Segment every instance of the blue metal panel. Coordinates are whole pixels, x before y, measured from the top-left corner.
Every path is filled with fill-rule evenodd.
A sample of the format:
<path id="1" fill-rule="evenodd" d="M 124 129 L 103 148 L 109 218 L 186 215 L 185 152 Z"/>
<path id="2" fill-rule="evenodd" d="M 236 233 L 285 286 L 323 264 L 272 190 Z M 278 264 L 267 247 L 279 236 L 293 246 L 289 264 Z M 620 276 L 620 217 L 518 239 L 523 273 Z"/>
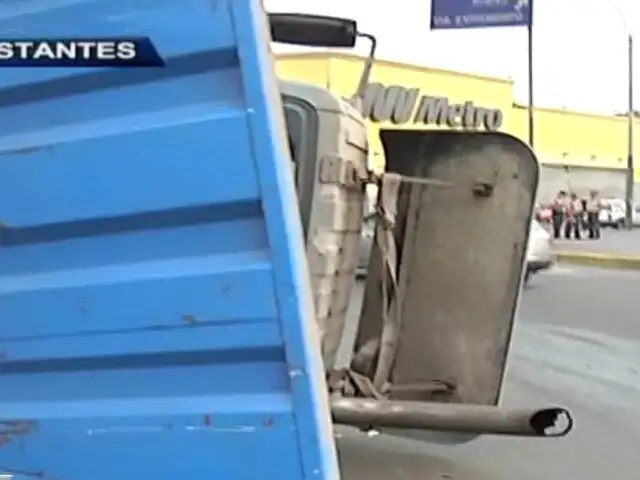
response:
<path id="1" fill-rule="evenodd" d="M 35 0 L 0 4 L 0 36 L 149 35 L 168 64 L 163 70 L 4 69 L 0 84 L 0 472 L 13 472 L 15 480 L 30 478 L 77 480 L 249 479 L 335 479 L 338 475 L 298 214 L 264 13 L 259 0 Z"/>

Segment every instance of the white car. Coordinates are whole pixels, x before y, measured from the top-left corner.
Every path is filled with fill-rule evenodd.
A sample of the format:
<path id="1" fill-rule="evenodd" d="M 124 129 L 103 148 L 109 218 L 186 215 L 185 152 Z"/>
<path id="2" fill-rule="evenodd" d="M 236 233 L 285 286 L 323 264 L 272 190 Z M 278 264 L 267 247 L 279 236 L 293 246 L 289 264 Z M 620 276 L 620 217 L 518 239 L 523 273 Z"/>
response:
<path id="1" fill-rule="evenodd" d="M 616 198 L 606 198 L 601 201 L 602 205 L 602 209 L 599 213 L 599 221 L 601 226 L 606 227 L 611 227 L 619 229 L 625 226 L 626 214 L 626 204 L 624 200 Z M 632 224 L 636 226 L 640 224 L 640 206 L 634 204 L 632 218 Z"/>
<path id="2" fill-rule="evenodd" d="M 601 200 L 602 208 L 599 213 L 599 222 L 602 227 L 613 227 L 618 229 L 624 226 L 625 220 L 626 205 L 624 200 L 619 199 L 605 199 Z"/>
<path id="3" fill-rule="evenodd" d="M 526 259 L 527 263 L 525 275 L 525 283 L 529 280 L 532 275 L 544 270 L 551 268 L 555 263 L 555 256 L 552 249 L 553 243 L 553 239 L 547 230 L 536 220 L 532 221 L 527 250 L 527 255 Z"/>

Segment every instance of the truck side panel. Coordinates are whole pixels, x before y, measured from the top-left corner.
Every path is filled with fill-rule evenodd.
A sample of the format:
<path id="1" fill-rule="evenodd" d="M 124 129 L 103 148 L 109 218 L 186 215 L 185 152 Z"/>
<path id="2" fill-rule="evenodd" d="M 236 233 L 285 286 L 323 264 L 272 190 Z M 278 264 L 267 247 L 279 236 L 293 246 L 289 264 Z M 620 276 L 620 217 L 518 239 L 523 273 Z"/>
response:
<path id="1" fill-rule="evenodd" d="M 0 80 L 0 327 L 0 472 L 13 473 L 15 480 L 30 478 L 77 480 L 211 478 L 337 479 L 337 469 L 297 205 L 264 15 L 259 0 L 139 0 L 134 4 L 126 0 L 31 1 L 0 6 L 0 31 L 4 37 L 149 35 L 167 64 L 164 69 L 5 69 Z"/>

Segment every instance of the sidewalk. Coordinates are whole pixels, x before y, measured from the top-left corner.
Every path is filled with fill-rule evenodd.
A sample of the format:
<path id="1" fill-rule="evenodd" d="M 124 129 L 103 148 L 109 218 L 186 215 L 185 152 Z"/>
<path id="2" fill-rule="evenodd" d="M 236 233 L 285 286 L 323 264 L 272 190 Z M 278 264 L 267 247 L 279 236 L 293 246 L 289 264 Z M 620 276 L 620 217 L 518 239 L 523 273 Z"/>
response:
<path id="1" fill-rule="evenodd" d="M 583 239 L 578 241 L 574 240 L 556 240 L 554 246 L 559 261 L 569 263 L 593 266 L 615 268 L 640 269 L 640 228 L 630 231 L 622 230 L 618 231 L 608 228 L 602 230 L 602 237 L 598 240 Z"/>
<path id="2" fill-rule="evenodd" d="M 636 255 L 640 256 L 640 229 L 635 229 L 631 231 L 622 230 L 618 231 L 608 228 L 602 230 L 600 240 L 590 240 L 586 238 L 580 241 L 570 240 L 555 240 L 556 250 L 582 252 L 592 252 L 606 254 L 629 255 L 631 256 Z"/>

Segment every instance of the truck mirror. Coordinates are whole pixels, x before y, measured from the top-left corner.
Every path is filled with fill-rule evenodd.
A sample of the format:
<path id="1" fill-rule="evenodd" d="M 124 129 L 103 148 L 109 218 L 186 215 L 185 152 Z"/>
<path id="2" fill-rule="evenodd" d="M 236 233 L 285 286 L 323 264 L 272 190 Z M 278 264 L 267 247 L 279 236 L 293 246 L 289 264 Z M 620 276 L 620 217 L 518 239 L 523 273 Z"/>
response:
<path id="1" fill-rule="evenodd" d="M 272 39 L 276 42 L 314 47 L 339 48 L 350 48 L 355 46 L 357 33 L 357 24 L 355 20 L 325 16 L 289 13 L 269 13 L 268 17 L 270 25 Z"/>

